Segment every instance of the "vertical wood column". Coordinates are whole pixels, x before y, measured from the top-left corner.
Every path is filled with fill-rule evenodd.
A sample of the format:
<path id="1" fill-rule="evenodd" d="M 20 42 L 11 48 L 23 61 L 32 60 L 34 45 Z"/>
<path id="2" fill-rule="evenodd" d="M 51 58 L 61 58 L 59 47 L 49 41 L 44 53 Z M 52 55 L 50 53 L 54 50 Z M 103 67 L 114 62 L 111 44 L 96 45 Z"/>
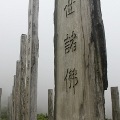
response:
<path id="1" fill-rule="evenodd" d="M 28 21 L 28 35 L 27 52 L 27 72 L 26 85 L 26 89 L 27 105 L 26 109 L 27 111 L 26 120 L 37 120 L 37 85 L 38 69 L 38 51 L 39 47 L 38 32 L 38 16 L 39 4 L 39 0 L 30 0 L 29 3 Z"/>
<path id="2" fill-rule="evenodd" d="M 20 61 L 21 66 L 21 70 L 20 83 L 20 120 L 25 120 L 25 112 L 26 114 L 25 109 L 25 105 L 26 107 L 25 103 L 26 105 L 25 100 L 26 95 L 25 97 L 26 91 L 25 92 L 26 88 L 25 90 L 26 86 L 26 64 L 27 50 L 26 52 L 27 48 L 27 35 L 23 34 L 21 36 L 21 42 L 20 55 L 20 59 L 21 63 Z"/>
<path id="3" fill-rule="evenodd" d="M 53 112 L 54 114 L 53 109 L 53 89 L 48 89 L 48 120 L 53 120 Z"/>
<path id="4" fill-rule="evenodd" d="M 108 88 L 107 74 L 107 68 L 106 45 L 104 29 L 101 11 L 100 0 L 55 0 L 55 15 L 54 19 L 55 27 L 54 43 L 55 65 L 55 109 L 55 120 L 105 120 L 104 91 Z"/>
<path id="5" fill-rule="evenodd" d="M 111 87 L 111 93 L 112 107 L 112 114 L 113 120 L 120 120 L 120 119 L 119 116 L 120 118 L 119 113 L 120 115 L 119 108 L 119 94 L 118 87 Z"/>
<path id="6" fill-rule="evenodd" d="M 16 80 L 15 93 L 15 120 L 20 120 L 20 82 L 21 68 L 21 64 L 19 60 L 18 60 L 16 64 Z"/>

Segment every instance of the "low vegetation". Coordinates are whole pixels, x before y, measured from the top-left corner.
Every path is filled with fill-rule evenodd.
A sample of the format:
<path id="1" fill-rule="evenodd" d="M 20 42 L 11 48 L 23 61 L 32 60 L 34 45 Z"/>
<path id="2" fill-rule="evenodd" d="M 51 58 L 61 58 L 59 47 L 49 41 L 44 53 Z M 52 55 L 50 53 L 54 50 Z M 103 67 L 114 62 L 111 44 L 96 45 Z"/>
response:
<path id="1" fill-rule="evenodd" d="M 1 114 L 1 120 L 7 120 L 7 108 L 5 106 L 3 109 L 2 107 Z"/>
<path id="2" fill-rule="evenodd" d="M 48 120 L 48 116 L 43 114 L 38 114 L 37 116 L 37 120 Z"/>
<path id="3" fill-rule="evenodd" d="M 8 120 L 7 117 L 7 108 L 5 106 L 3 109 L 2 107 L 1 114 L 1 120 Z M 43 114 L 37 114 L 37 120 L 48 120 L 48 116 Z"/>

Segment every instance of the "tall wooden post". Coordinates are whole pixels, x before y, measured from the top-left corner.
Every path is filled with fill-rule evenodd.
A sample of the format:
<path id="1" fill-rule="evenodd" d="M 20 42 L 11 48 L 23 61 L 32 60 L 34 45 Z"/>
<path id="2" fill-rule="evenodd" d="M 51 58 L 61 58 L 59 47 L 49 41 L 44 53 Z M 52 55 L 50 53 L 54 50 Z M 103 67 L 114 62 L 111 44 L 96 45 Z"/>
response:
<path id="1" fill-rule="evenodd" d="M 16 75 L 14 75 L 14 82 L 12 95 L 12 100 L 13 112 L 13 120 L 15 120 L 16 116 L 16 111 L 15 113 L 16 107 L 15 108 L 16 102 Z"/>
<path id="2" fill-rule="evenodd" d="M 12 95 L 11 93 L 12 97 L 12 120 L 15 120 L 14 115 L 14 86 L 13 84 L 12 91 Z"/>
<path id="3" fill-rule="evenodd" d="M 16 80 L 15 93 L 15 120 L 20 120 L 20 79 L 21 72 L 21 68 L 20 64 L 21 66 L 20 61 L 17 61 L 16 68 Z"/>
<path id="4" fill-rule="evenodd" d="M 55 120 L 105 120 L 104 94 L 104 90 L 107 89 L 108 84 L 107 81 L 107 66 L 106 51 L 106 47 L 104 29 L 101 12 L 100 0 L 55 0 L 55 20 L 54 18 L 55 26 L 54 46 L 55 60 L 55 104 Z"/>
<path id="5" fill-rule="evenodd" d="M 53 89 L 48 89 L 48 120 L 53 120 Z"/>
<path id="6" fill-rule="evenodd" d="M 23 34 L 21 36 L 21 42 L 20 55 L 20 59 L 21 63 L 20 61 L 21 66 L 21 70 L 20 83 L 20 120 L 25 120 L 25 103 L 26 105 L 25 100 L 25 96 L 26 98 L 25 93 L 26 93 L 25 90 L 26 85 L 25 87 L 26 81 L 26 57 L 27 53 L 26 55 L 27 51 L 26 53 L 27 48 L 26 50 L 27 44 L 27 35 Z"/>
<path id="7" fill-rule="evenodd" d="M 1 100 L 2 92 L 2 88 L 0 88 L 0 120 L 1 120 Z"/>
<path id="8" fill-rule="evenodd" d="M 111 92 L 112 106 L 112 114 L 113 120 L 120 120 L 120 117 L 119 112 L 120 114 L 119 109 L 119 94 L 118 87 L 111 87 Z"/>
<path id="9" fill-rule="evenodd" d="M 38 63 L 38 51 L 39 47 L 38 34 L 38 16 L 39 4 L 39 0 L 31 0 L 29 1 L 29 5 L 28 22 L 28 35 L 27 52 L 27 70 L 26 87 L 26 92 L 27 102 L 26 106 L 27 104 L 26 111 L 27 111 L 26 120 L 37 120 L 37 85 Z"/>

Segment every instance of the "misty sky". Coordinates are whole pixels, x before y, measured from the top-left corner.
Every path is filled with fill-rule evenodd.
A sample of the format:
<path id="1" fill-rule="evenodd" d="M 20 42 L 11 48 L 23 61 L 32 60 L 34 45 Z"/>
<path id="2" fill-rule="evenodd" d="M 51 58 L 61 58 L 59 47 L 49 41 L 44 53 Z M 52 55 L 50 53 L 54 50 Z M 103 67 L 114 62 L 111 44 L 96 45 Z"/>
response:
<path id="1" fill-rule="evenodd" d="M 28 14 L 27 16 L 28 10 L 28 4 L 29 0 L 0 0 L 0 85 L 3 89 L 2 101 L 2 105 L 6 102 L 5 100 L 10 94 L 12 90 L 13 82 L 13 76 L 15 75 L 16 71 L 16 62 L 19 58 L 20 48 L 20 38 L 21 34 L 27 34 L 28 30 L 27 31 L 28 21 Z M 47 111 L 47 93 L 49 88 L 54 88 L 54 50 L 53 44 L 54 28 L 53 22 L 54 6 L 54 0 L 39 0 L 40 4 L 39 9 L 39 41 L 40 45 L 39 54 L 39 69 L 38 74 L 39 72 L 38 79 L 38 111 L 46 113 Z M 104 23 L 105 29 L 107 47 L 108 67 L 108 73 L 109 87 L 107 91 L 105 92 L 106 106 L 106 115 L 110 117 L 111 111 L 111 106 L 110 87 L 112 86 L 116 86 L 120 87 L 120 52 L 119 54 L 120 46 L 120 41 L 119 43 L 120 35 L 120 0 L 101 0 L 101 4 Z"/>

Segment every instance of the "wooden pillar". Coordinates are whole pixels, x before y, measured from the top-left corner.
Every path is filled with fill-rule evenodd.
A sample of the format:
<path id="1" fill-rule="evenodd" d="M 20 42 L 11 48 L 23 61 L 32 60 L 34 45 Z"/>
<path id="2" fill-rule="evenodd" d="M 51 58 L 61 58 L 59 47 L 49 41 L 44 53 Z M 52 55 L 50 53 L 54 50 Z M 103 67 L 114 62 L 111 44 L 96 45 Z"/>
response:
<path id="1" fill-rule="evenodd" d="M 107 80 L 107 67 L 106 48 L 106 44 L 103 24 L 101 12 L 100 0 L 55 0 L 55 16 L 54 20 L 55 26 L 54 47 L 55 61 L 55 105 L 55 120 L 105 120 L 104 91 L 106 90 L 108 85 Z"/>
<path id="2" fill-rule="evenodd" d="M 120 119 L 119 112 L 120 114 L 119 109 L 119 94 L 118 87 L 111 87 L 111 93 L 112 107 L 112 114 L 113 120 L 120 120 Z"/>
<path id="3" fill-rule="evenodd" d="M 53 109 L 53 89 L 49 89 L 48 92 L 48 120 L 53 120 L 53 112 L 54 114 Z"/>
<path id="4" fill-rule="evenodd" d="M 37 120 L 37 84 L 38 68 L 38 51 L 39 47 L 38 34 L 38 16 L 39 4 L 39 0 L 31 0 L 29 1 L 29 5 L 28 22 L 28 35 L 27 52 L 27 70 L 26 87 L 26 98 L 27 96 L 26 105 L 27 105 L 26 108 L 26 112 L 27 112 L 26 116 L 26 120 Z"/>
<path id="5" fill-rule="evenodd" d="M 15 93 L 15 120 L 20 120 L 20 79 L 21 69 L 19 68 L 21 68 L 20 64 L 21 66 L 20 61 L 17 61 L 16 68 L 16 80 Z"/>
<path id="6" fill-rule="evenodd" d="M 12 91 L 12 95 L 11 93 L 12 97 L 12 120 L 15 120 L 14 115 L 14 86 L 13 84 Z"/>
<path id="7" fill-rule="evenodd" d="M 27 44 L 27 35 L 23 34 L 21 36 L 21 42 L 20 55 L 20 59 L 21 63 L 20 61 L 21 66 L 21 70 L 20 83 L 20 120 L 25 120 L 25 103 L 26 105 L 25 100 L 25 96 L 26 98 L 25 93 L 26 95 L 25 89 L 26 85 L 25 87 L 26 81 L 26 57 L 27 53 L 26 55 L 27 51 L 26 53 L 27 48 L 26 50 Z"/>
<path id="8" fill-rule="evenodd" d="M 14 82 L 12 95 L 12 98 L 13 102 L 12 100 L 13 110 L 13 120 L 15 120 L 16 116 L 16 111 L 15 113 L 16 107 L 15 108 L 16 102 L 16 75 L 14 75 Z"/>

